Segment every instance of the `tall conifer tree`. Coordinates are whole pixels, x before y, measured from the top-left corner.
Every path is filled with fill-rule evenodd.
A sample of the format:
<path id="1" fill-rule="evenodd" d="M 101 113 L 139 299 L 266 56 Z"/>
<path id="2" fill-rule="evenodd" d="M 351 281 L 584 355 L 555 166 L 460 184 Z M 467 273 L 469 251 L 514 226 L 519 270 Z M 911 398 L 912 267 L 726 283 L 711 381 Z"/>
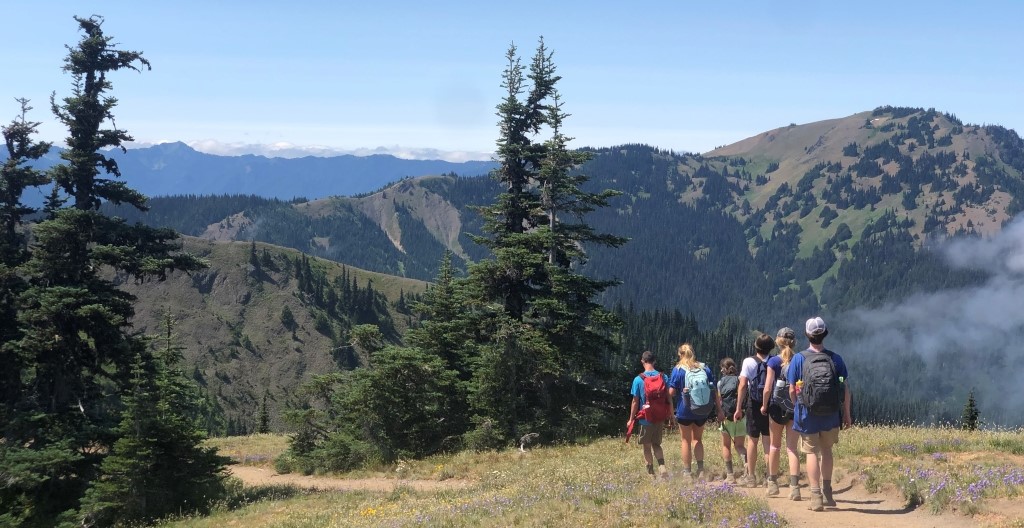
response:
<path id="1" fill-rule="evenodd" d="M 527 76 L 513 46 L 508 50 L 502 80 L 505 96 L 497 107 L 499 130 L 496 155 L 501 166 L 493 173 L 504 189 L 492 206 L 481 208 L 486 235 L 473 239 L 491 250 L 493 257 L 471 264 L 465 285 L 467 309 L 463 318 L 477 333 L 471 402 L 476 430 L 469 436 L 476 445 L 486 446 L 481 437 L 509 440 L 534 431 L 550 441 L 565 432 L 564 423 L 586 399 L 577 390 L 582 383 L 593 382 L 594 359 L 602 356 L 610 345 L 595 327 L 609 324 L 614 318 L 592 301 L 595 296 L 614 282 L 590 280 L 577 270 L 585 260 L 585 244 L 596 243 L 617 246 L 625 240 L 595 233 L 582 218 L 585 213 L 605 205 L 615 192 L 587 193 L 579 187 L 587 179 L 569 174 L 585 157 L 566 148 L 569 138 L 562 133 L 564 114 L 555 86 L 559 80 L 551 54 L 541 38 Z M 537 140 L 545 129 L 554 132 L 550 142 Z"/>
<path id="2" fill-rule="evenodd" d="M 103 216 L 97 209 L 105 200 L 145 208 L 145 197 L 120 182 L 101 175 L 120 176 L 116 162 L 101 151 L 108 147 L 120 148 L 132 138 L 123 130 L 103 127 L 112 122 L 116 99 L 110 96 L 108 74 L 125 68 L 138 70 L 149 65 L 139 52 L 120 51 L 101 30 L 102 17 L 75 18 L 84 34 L 77 46 L 70 47 L 63 69 L 72 75 L 72 95 L 58 102 L 54 94 L 50 103 L 59 120 L 68 127 L 67 149 L 62 155 L 66 163 L 52 169 L 53 180 L 72 199 L 72 208 L 62 209 L 60 199 L 51 200 L 48 219 L 34 226 L 31 256 L 18 272 L 29 283 L 17 299 L 17 321 L 20 339 L 8 345 L 26 367 L 8 429 L 17 433 L 0 450 L 0 466 L 18 477 L 0 481 L 0 511 L 12 512 L 18 525 L 47 526 L 76 522 L 82 495 L 119 434 L 118 401 L 123 390 L 131 386 L 132 364 L 146 346 L 129 328 L 134 298 L 116 287 L 101 271 L 105 268 L 134 279 L 164 278 L 169 271 L 198 269 L 203 264 L 193 256 L 174 253 L 180 248 L 174 230 L 154 229 Z"/>

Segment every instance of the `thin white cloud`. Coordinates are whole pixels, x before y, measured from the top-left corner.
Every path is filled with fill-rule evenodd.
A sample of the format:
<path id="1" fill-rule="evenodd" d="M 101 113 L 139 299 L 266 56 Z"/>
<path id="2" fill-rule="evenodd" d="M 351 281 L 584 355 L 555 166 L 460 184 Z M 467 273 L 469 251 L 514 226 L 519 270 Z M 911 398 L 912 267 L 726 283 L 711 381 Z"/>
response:
<path id="1" fill-rule="evenodd" d="M 328 157 L 343 155 L 368 156 L 375 155 L 391 155 L 401 159 L 418 160 L 442 160 L 450 162 L 461 162 L 482 160 L 489 161 L 493 156 L 491 152 L 468 151 L 451 151 L 429 148 L 419 148 L 398 146 L 367 148 L 344 149 L 326 146 L 312 145 L 297 145 L 286 142 L 268 144 L 233 142 L 224 142 L 209 139 L 184 142 L 197 151 L 209 154 L 225 156 L 238 156 L 247 154 L 281 158 L 297 158 L 309 156 Z M 126 146 L 129 148 L 142 148 L 172 142 L 159 140 L 154 142 L 134 142 Z"/>

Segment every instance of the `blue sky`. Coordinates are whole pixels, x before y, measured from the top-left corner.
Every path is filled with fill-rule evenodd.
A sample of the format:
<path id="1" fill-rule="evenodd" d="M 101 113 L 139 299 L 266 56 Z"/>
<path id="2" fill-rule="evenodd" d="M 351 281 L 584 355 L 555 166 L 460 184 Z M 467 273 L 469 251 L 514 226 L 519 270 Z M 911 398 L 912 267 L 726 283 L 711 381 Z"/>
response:
<path id="1" fill-rule="evenodd" d="M 680 151 L 703 152 L 777 127 L 842 117 L 886 104 L 932 108 L 955 114 L 967 123 L 998 124 L 1024 132 L 1022 61 L 1024 2 L 677 2 L 463 2 L 177 1 L 173 2 L 57 1 L 12 2 L 4 7 L 6 50 L 1 59 L 0 122 L 7 122 L 19 112 L 14 97 L 30 97 L 35 108 L 29 117 L 42 122 L 40 138 L 59 142 L 65 135 L 49 112 L 49 95 L 66 96 L 71 79 L 60 70 L 66 49 L 80 38 L 73 16 L 104 15 L 104 30 L 124 49 L 142 51 L 154 68 L 141 74 L 124 70 L 113 74 L 116 122 L 142 143 L 181 140 L 207 152 L 279 154 L 392 151 L 407 157 L 488 158 L 497 133 L 494 109 L 502 94 L 499 86 L 505 51 L 514 41 L 527 64 L 541 35 L 554 52 L 565 109 L 572 114 L 565 124 L 575 147 L 643 143 Z"/>

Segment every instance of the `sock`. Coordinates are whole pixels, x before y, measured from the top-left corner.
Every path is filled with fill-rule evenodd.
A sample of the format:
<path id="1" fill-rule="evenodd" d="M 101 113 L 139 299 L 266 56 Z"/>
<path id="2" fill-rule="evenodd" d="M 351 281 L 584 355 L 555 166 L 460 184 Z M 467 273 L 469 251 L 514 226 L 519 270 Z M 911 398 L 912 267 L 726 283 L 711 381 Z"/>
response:
<path id="1" fill-rule="evenodd" d="M 823 479 L 822 482 L 822 491 L 826 494 L 830 496 L 832 493 L 831 480 L 827 480 Z"/>
<path id="2" fill-rule="evenodd" d="M 697 463 L 697 469 L 698 473 L 702 472 L 704 469 L 704 461 L 702 460 L 698 460 Z"/>
<path id="3" fill-rule="evenodd" d="M 814 487 L 810 487 L 809 490 L 812 496 L 813 495 L 817 495 L 821 494 L 821 489 L 819 488 Z"/>
<path id="4" fill-rule="evenodd" d="M 790 475 L 789 480 L 790 478 L 790 487 L 795 488 L 799 486 L 799 475 Z"/>
<path id="5" fill-rule="evenodd" d="M 772 482 L 777 482 L 777 475 L 769 475 L 769 481 Z"/>
<path id="6" fill-rule="evenodd" d="M 726 463 L 726 468 L 729 475 L 733 475 L 734 473 L 734 469 L 732 459 L 727 459 L 725 463 Z"/>
<path id="7" fill-rule="evenodd" d="M 647 464 L 646 467 L 648 474 L 649 474 L 653 475 L 654 473 L 653 465 L 651 464 Z"/>
<path id="8" fill-rule="evenodd" d="M 664 466 L 665 464 L 665 462 L 663 458 L 659 459 L 657 459 L 657 464 L 660 466 Z"/>
<path id="9" fill-rule="evenodd" d="M 692 470 L 692 465 L 687 465 L 684 469 L 684 474 L 691 474 Z"/>
<path id="10" fill-rule="evenodd" d="M 748 465 L 747 464 L 747 456 L 745 453 L 741 453 L 740 456 L 744 466 Z"/>

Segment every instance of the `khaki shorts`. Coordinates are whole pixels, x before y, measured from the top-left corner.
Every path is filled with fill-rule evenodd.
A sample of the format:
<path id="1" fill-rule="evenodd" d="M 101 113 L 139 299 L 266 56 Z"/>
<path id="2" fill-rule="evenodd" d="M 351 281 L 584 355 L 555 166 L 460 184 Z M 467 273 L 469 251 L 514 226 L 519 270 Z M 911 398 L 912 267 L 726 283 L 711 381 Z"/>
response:
<path id="1" fill-rule="evenodd" d="M 662 441 L 664 426 L 663 422 L 647 425 L 639 424 L 640 429 L 638 436 L 638 443 L 643 444 L 660 445 Z"/>
<path id="2" fill-rule="evenodd" d="M 801 433 L 800 450 L 806 454 L 819 454 L 822 449 L 828 449 L 839 442 L 839 434 L 840 428 L 838 427 L 829 430 L 811 434 L 807 434 Z"/>
<path id="3" fill-rule="evenodd" d="M 730 436 L 734 438 L 746 436 L 746 418 L 743 418 L 737 421 L 726 420 L 720 423 L 719 431 L 727 433 Z"/>

